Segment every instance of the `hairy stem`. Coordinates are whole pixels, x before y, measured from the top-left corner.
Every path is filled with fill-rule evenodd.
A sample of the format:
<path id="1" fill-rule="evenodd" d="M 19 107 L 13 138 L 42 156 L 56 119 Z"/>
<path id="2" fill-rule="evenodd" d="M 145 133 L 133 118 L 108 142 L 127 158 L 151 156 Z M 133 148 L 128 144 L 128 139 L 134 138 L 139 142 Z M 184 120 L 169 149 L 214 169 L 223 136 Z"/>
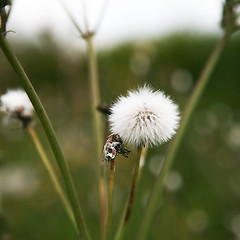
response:
<path id="1" fill-rule="evenodd" d="M 108 207 L 107 224 L 107 236 L 106 238 L 107 240 L 111 240 L 111 234 L 112 218 L 112 214 L 113 196 L 114 179 L 115 167 L 115 159 L 113 159 L 112 161 L 111 159 L 110 168 L 109 184 L 108 201 Z"/>
<path id="2" fill-rule="evenodd" d="M 62 201 L 66 209 L 68 214 L 74 225 L 76 228 L 76 224 L 72 210 L 70 205 L 68 199 L 67 199 L 55 172 L 54 168 L 51 163 L 45 152 L 39 139 L 34 128 L 30 125 L 29 124 L 27 128 L 29 135 L 30 135 L 41 158 L 45 167 L 46 168 L 51 179 L 53 183 L 55 189 Z"/>
<path id="3" fill-rule="evenodd" d="M 127 202 L 127 204 L 123 213 L 123 215 L 120 223 L 115 237 L 114 240 L 120 240 L 124 239 L 124 237 L 126 230 L 127 225 L 132 212 L 133 205 L 134 201 L 135 195 L 137 188 L 139 180 L 140 164 L 141 148 L 138 148 L 138 150 L 137 154 L 133 171 L 133 175 L 131 187 L 129 196 Z"/>
<path id="4" fill-rule="evenodd" d="M 180 127 L 177 134 L 171 144 L 168 150 L 165 160 L 163 164 L 160 172 L 156 179 L 154 186 L 150 195 L 146 209 L 140 226 L 138 234 L 136 240 L 142 240 L 146 239 L 148 231 L 155 213 L 158 206 L 162 191 L 164 179 L 173 162 L 174 158 L 182 140 L 188 124 L 195 108 L 201 97 L 207 84 L 210 77 L 216 65 L 222 51 L 226 43 L 229 38 L 229 34 L 225 34 L 218 42 L 212 52 L 199 78 L 197 83 L 184 111 Z"/>
<path id="5" fill-rule="evenodd" d="M 71 203 L 78 230 L 79 237 L 82 239 L 89 239 L 88 233 L 79 203 L 77 196 L 70 173 L 68 166 L 65 160 L 59 143 L 54 130 L 46 112 L 40 100 L 31 83 L 29 79 L 17 58 L 13 53 L 8 43 L 2 34 L 0 32 L 0 46 L 5 55 L 13 69 L 16 73 L 20 80 L 28 96 L 32 103 L 46 134 L 56 159 L 65 184 L 68 196 Z"/>

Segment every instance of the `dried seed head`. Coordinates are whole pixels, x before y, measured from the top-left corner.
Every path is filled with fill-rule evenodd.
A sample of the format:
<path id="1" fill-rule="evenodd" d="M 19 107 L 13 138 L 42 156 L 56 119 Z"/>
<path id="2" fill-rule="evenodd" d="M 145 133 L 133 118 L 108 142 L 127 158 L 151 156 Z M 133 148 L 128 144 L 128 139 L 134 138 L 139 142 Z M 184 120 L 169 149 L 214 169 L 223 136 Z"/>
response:
<path id="1" fill-rule="evenodd" d="M 33 107 L 27 95 L 24 90 L 18 89 L 16 90 L 8 90 L 6 94 L 5 94 L 0 97 L 1 103 L 1 111 L 2 111 L 8 114 L 12 117 L 14 117 L 22 121 L 22 122 L 25 127 L 31 122 L 33 113 Z"/>

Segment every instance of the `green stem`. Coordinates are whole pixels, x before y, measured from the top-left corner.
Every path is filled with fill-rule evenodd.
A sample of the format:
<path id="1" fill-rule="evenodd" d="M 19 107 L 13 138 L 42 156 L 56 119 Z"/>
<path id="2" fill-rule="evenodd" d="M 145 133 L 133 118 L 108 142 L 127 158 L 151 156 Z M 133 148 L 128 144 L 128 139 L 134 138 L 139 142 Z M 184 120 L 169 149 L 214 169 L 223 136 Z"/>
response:
<path id="1" fill-rule="evenodd" d="M 101 115 L 97 110 L 97 106 L 99 105 L 100 101 L 99 85 L 97 65 L 97 61 L 96 56 L 94 52 L 93 45 L 92 41 L 93 35 L 89 33 L 89 34 L 86 35 L 85 39 L 87 44 L 88 52 L 89 67 L 90 81 L 90 85 L 92 104 L 92 111 L 94 122 L 93 121 L 94 128 L 94 132 L 96 137 L 97 155 L 98 155 L 97 159 L 101 159 L 100 158 L 102 152 L 103 140 L 102 122 Z M 99 197 L 100 207 L 101 223 L 102 237 L 104 240 L 106 233 L 106 185 L 104 175 L 104 164 L 102 164 L 97 161 L 99 180 Z"/>
<path id="2" fill-rule="evenodd" d="M 140 157 L 140 161 L 139 172 L 139 179 L 140 179 L 143 167 L 144 167 L 147 153 L 148 151 L 148 143 L 146 143 L 144 147 L 142 149 Z"/>
<path id="3" fill-rule="evenodd" d="M 72 210 L 68 200 L 66 197 L 64 192 L 60 184 L 54 169 L 42 146 L 42 145 L 34 129 L 31 125 L 28 125 L 27 129 L 29 134 L 30 135 L 43 162 L 44 166 L 45 166 L 52 181 L 55 189 L 56 191 L 59 195 L 67 211 L 67 212 L 75 227 L 77 227 L 76 224 Z"/>
<path id="4" fill-rule="evenodd" d="M 77 22 L 72 15 L 64 5 L 62 0 L 60 0 L 62 5 L 69 17 L 75 27 L 81 36 L 86 42 L 88 50 L 89 69 L 90 77 L 90 82 L 92 105 L 92 112 L 94 120 L 94 132 L 96 137 L 97 155 L 98 155 L 96 159 L 99 159 L 101 155 L 103 143 L 102 125 L 100 113 L 96 109 L 100 102 L 100 98 L 98 78 L 97 60 L 94 51 L 93 46 L 92 39 L 94 35 L 94 32 L 90 32 L 87 25 L 86 33 L 84 33 L 77 23 Z M 98 162 L 97 161 L 98 171 L 99 200 L 101 220 L 101 224 L 102 238 L 105 239 L 106 229 L 106 187 L 104 175 L 105 171 L 104 170 L 104 165 Z"/>
<path id="5" fill-rule="evenodd" d="M 2 182 L 0 178 L 0 217 L 2 215 L 3 211 L 3 205 L 2 192 Z"/>
<path id="6" fill-rule="evenodd" d="M 112 214 L 113 196 L 114 179 L 115 167 L 115 160 L 113 159 L 110 164 L 110 173 L 109 182 L 108 203 L 108 207 L 107 224 L 107 232 L 106 239 L 111 240 L 111 234 L 112 218 Z"/>
<path id="7" fill-rule="evenodd" d="M 86 36 L 86 41 L 88 49 L 89 68 L 90 78 L 91 97 L 92 101 L 92 112 L 94 119 L 94 126 L 96 135 L 97 151 L 98 156 L 100 157 L 102 151 L 103 141 L 102 124 L 101 115 L 97 110 L 97 106 L 98 106 L 100 102 L 99 83 L 98 77 L 97 62 L 96 56 L 93 49 L 92 37 L 94 37 L 91 35 Z"/>
<path id="8" fill-rule="evenodd" d="M 97 110 L 97 106 L 99 105 L 100 101 L 99 84 L 98 77 L 97 60 L 94 52 L 92 40 L 94 33 L 89 31 L 88 27 L 85 34 L 81 29 L 72 15 L 67 9 L 64 4 L 62 4 L 65 10 L 73 24 L 76 28 L 79 33 L 86 42 L 88 50 L 89 71 L 90 75 L 89 79 L 90 81 L 90 87 L 92 108 L 94 131 L 94 136 L 96 137 L 97 155 L 97 159 L 99 159 L 101 155 L 103 143 L 102 124 L 100 113 Z M 98 162 L 97 161 L 98 171 L 97 169 L 98 174 L 99 196 L 99 200 L 101 220 L 101 224 L 102 238 L 105 239 L 106 229 L 106 185 L 104 176 L 105 171 L 104 170 L 104 165 Z"/>
<path id="9" fill-rule="evenodd" d="M 102 166 L 100 168 L 100 176 L 101 176 L 99 180 L 99 193 L 100 209 L 101 219 L 101 223 L 102 239 L 105 239 L 106 235 L 107 220 L 106 215 L 106 188 L 104 174 L 104 167 Z M 103 166 L 103 163 L 101 163 L 102 164 Z"/>
<path id="10" fill-rule="evenodd" d="M 215 47 L 210 56 L 201 74 L 193 92 L 184 111 L 180 127 L 177 134 L 172 142 L 168 151 L 160 172 L 156 179 L 154 186 L 150 195 L 146 209 L 139 230 L 136 240 L 142 240 L 146 239 L 147 234 L 153 218 L 155 212 L 158 206 L 162 191 L 164 179 L 166 174 L 170 168 L 185 132 L 191 117 L 195 108 L 201 97 L 211 75 L 216 65 L 222 51 L 226 43 L 229 38 L 229 34 L 225 34 L 218 42 Z"/>
<path id="11" fill-rule="evenodd" d="M 114 239 L 115 240 L 120 240 L 124 239 L 124 237 L 126 230 L 127 224 L 131 215 L 134 201 L 135 195 L 137 188 L 139 180 L 140 166 L 140 162 L 141 156 L 140 158 L 141 152 L 141 148 L 138 148 L 138 151 L 135 162 L 133 173 L 132 183 L 130 193 L 127 201 L 127 205 L 125 207 L 121 221 L 118 228 L 117 233 Z"/>
<path id="12" fill-rule="evenodd" d="M 0 46 L 6 57 L 19 78 L 26 92 L 29 97 L 44 129 L 56 159 L 64 181 L 68 195 L 69 199 L 71 203 L 78 230 L 79 237 L 83 239 L 89 239 L 89 237 L 85 223 L 83 217 L 78 201 L 76 192 L 73 183 L 68 166 L 65 160 L 60 146 L 53 128 L 46 112 L 28 77 L 25 72 L 20 63 L 10 48 L 8 43 L 0 32 Z"/>

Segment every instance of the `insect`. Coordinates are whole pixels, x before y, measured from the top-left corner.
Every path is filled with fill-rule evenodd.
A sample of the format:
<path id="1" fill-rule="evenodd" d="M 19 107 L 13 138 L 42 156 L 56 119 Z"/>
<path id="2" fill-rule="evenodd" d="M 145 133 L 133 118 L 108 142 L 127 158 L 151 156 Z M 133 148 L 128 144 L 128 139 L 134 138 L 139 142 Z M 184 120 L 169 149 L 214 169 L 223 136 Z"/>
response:
<path id="1" fill-rule="evenodd" d="M 123 156 L 127 158 L 129 153 L 132 152 L 127 149 L 126 149 L 120 136 L 118 135 L 120 134 L 112 134 L 108 136 L 106 143 L 104 146 L 103 152 L 102 161 L 111 161 L 116 158 L 117 153 L 122 154 Z"/>

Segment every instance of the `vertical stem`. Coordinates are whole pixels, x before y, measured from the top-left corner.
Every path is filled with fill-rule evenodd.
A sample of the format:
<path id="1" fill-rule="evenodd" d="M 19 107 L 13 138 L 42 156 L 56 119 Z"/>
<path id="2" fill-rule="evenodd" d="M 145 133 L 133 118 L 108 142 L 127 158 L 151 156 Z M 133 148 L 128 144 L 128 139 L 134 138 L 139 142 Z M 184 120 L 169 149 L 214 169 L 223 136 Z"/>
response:
<path id="1" fill-rule="evenodd" d="M 99 83 L 98 77 L 97 62 L 95 54 L 93 49 L 92 36 L 93 35 L 89 35 L 86 39 L 88 50 L 89 67 L 90 79 L 91 96 L 92 102 L 92 112 L 94 119 L 94 126 L 96 135 L 97 153 L 99 157 L 101 156 L 103 141 L 102 126 L 101 115 L 97 110 L 97 106 L 98 106 L 100 102 Z"/>
<path id="2" fill-rule="evenodd" d="M 101 116 L 99 112 L 97 110 L 97 106 L 98 106 L 100 102 L 99 83 L 98 79 L 97 60 L 94 52 L 93 47 L 92 39 L 93 35 L 89 33 L 86 37 L 85 39 L 87 44 L 88 50 L 89 67 L 90 79 L 90 83 L 92 103 L 92 111 L 94 122 L 94 130 L 96 138 L 97 154 L 98 157 L 95 159 L 100 159 L 103 143 L 103 138 L 102 125 Z M 99 200 L 100 204 L 101 226 L 102 236 L 103 240 L 105 238 L 106 230 L 106 185 L 104 175 L 104 165 L 100 163 L 97 161 L 99 180 Z"/>
<path id="3" fill-rule="evenodd" d="M 3 211 L 3 205 L 2 192 L 2 182 L 0 177 L 0 217 L 2 215 Z"/>
<path id="4" fill-rule="evenodd" d="M 134 169 L 133 172 L 133 176 L 131 189 L 129 198 L 128 203 L 127 209 L 124 220 L 124 226 L 126 226 L 129 220 L 132 210 L 134 199 L 138 182 L 139 169 L 140 163 L 140 156 L 141 150 L 139 147 L 137 157 L 135 163 Z"/>
<path id="5" fill-rule="evenodd" d="M 101 230 L 102 232 L 102 239 L 105 239 L 106 235 L 106 229 L 107 225 L 106 216 L 106 188 L 104 174 L 104 168 L 103 163 L 99 163 L 101 164 L 100 169 L 99 189 L 99 193 L 100 209 Z"/>
<path id="6" fill-rule="evenodd" d="M 115 167 L 115 159 L 113 159 L 112 161 L 111 159 L 110 168 L 109 184 L 108 201 L 108 207 L 107 224 L 107 237 L 105 237 L 109 240 L 111 240 L 111 234 L 112 218 L 112 214 L 113 196 L 114 179 Z"/>
<path id="7" fill-rule="evenodd" d="M 54 169 L 42 146 L 38 137 L 34 129 L 31 125 L 28 125 L 27 129 L 29 134 L 30 135 L 41 158 L 43 162 L 43 163 L 47 170 L 53 183 L 54 187 L 56 191 L 59 195 L 73 223 L 76 228 L 76 224 L 72 210 L 68 200 L 66 197 L 64 192 L 60 184 Z"/>
<path id="8" fill-rule="evenodd" d="M 163 186 L 163 182 L 166 174 L 170 168 L 172 164 L 174 158 L 179 147 L 184 134 L 193 112 L 201 96 L 216 65 L 222 51 L 226 43 L 230 36 L 226 33 L 218 42 L 215 47 L 210 56 L 202 72 L 191 96 L 184 111 L 183 116 L 179 130 L 168 150 L 167 155 L 163 164 L 160 172 L 156 179 L 154 186 L 150 195 L 146 209 L 140 226 L 138 234 L 136 240 L 142 240 L 146 239 L 147 234 L 153 218 L 155 212 L 158 206 Z"/>
<path id="9" fill-rule="evenodd" d="M 71 203 L 78 230 L 79 237 L 83 239 L 89 239 L 88 233 L 80 206 L 77 197 L 76 190 L 75 190 L 68 166 L 63 155 L 63 153 L 51 123 L 45 110 L 28 77 L 25 72 L 20 63 L 10 48 L 8 43 L 0 32 L 0 46 L 5 55 L 13 69 L 16 73 L 22 84 L 29 98 L 32 103 L 47 136 L 52 149 L 56 159 L 65 184 L 68 196 Z"/>
<path id="10" fill-rule="evenodd" d="M 141 177 L 142 169 L 145 164 L 146 157 L 148 150 L 148 143 L 146 143 L 145 147 L 143 147 L 141 152 L 140 159 L 139 174 L 139 178 Z"/>
<path id="11" fill-rule="evenodd" d="M 114 239 L 117 240 L 122 240 L 124 236 L 126 231 L 126 227 L 132 212 L 133 205 L 134 201 L 135 195 L 137 188 L 139 180 L 140 159 L 141 149 L 142 148 L 138 148 L 138 150 L 137 154 L 133 171 L 133 175 L 131 187 L 129 196 L 127 202 L 127 204 L 123 213 L 123 215 L 117 231 L 116 235 Z"/>
<path id="12" fill-rule="evenodd" d="M 87 45 L 88 51 L 89 68 L 90 78 L 91 97 L 92 101 L 92 113 L 94 117 L 94 129 L 96 139 L 97 151 L 97 155 L 98 155 L 97 159 L 99 159 L 101 154 L 103 143 L 102 144 L 103 138 L 102 130 L 101 115 L 95 110 L 100 102 L 99 86 L 98 79 L 97 60 L 93 49 L 93 45 L 92 40 L 94 33 L 89 32 L 88 26 L 86 26 L 86 35 L 79 26 L 76 21 L 67 9 L 61 0 L 63 6 L 70 19 L 80 34 L 85 40 Z M 101 224 L 102 238 L 104 239 L 106 231 L 106 187 L 104 175 L 104 165 L 97 162 L 98 169 L 99 183 L 98 182 L 99 188 L 99 202 L 100 206 Z"/>

